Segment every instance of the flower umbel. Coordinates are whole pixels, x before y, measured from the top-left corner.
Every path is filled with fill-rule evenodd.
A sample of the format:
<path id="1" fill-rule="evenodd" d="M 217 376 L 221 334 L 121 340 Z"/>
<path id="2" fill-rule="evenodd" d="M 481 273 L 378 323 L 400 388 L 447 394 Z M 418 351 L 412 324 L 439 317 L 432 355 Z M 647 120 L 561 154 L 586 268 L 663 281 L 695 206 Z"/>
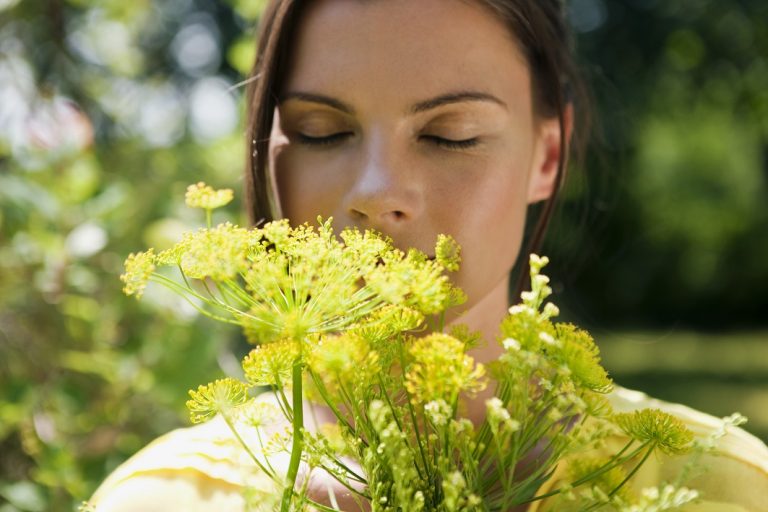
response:
<path id="1" fill-rule="evenodd" d="M 299 347 L 297 342 L 290 340 L 283 340 L 255 347 L 242 361 L 242 365 L 247 381 L 253 386 L 276 385 L 287 385 L 291 380 L 291 373 L 294 362 L 299 355 Z"/>
<path id="2" fill-rule="evenodd" d="M 147 284 L 156 268 L 154 251 L 151 248 L 145 252 L 131 253 L 125 261 L 125 271 L 119 278 L 125 283 L 123 291 L 126 295 L 135 295 L 138 299 L 142 296 Z"/>
<path id="3" fill-rule="evenodd" d="M 690 448 L 693 440 L 693 433 L 686 427 L 682 421 L 674 416 L 657 409 L 643 409 L 628 413 L 619 413 L 614 416 L 614 423 L 620 427 L 627 435 L 638 441 L 652 443 L 664 452 L 670 454 L 678 454 L 687 452 Z"/>
<path id="4" fill-rule="evenodd" d="M 405 386 L 413 401 L 423 403 L 440 400 L 453 404 L 460 392 L 472 393 L 483 390 L 486 386 L 484 367 L 480 364 L 475 365 L 474 360 L 466 354 L 464 344 L 452 336 L 436 333 L 416 340 L 410 350 L 413 361 L 406 374 Z"/>
<path id="5" fill-rule="evenodd" d="M 461 255 L 460 247 L 456 241 L 451 237 L 446 235 L 440 234 L 435 247 L 435 256 L 437 261 L 449 271 L 454 272 L 458 270 L 461 259 L 460 253 Z"/>
<path id="6" fill-rule="evenodd" d="M 210 210 L 224 206 L 232 201 L 234 196 L 232 189 L 222 189 L 216 190 L 202 182 L 198 182 L 197 184 L 189 185 L 186 190 L 185 201 L 189 207 Z"/>
<path id="7" fill-rule="evenodd" d="M 205 385 L 200 385 L 197 390 L 189 390 L 191 399 L 187 401 L 186 405 L 190 413 L 190 418 L 193 423 L 200 423 L 210 420 L 217 414 L 227 414 L 237 407 L 245 403 L 248 397 L 246 384 L 232 378 L 224 378 Z"/>

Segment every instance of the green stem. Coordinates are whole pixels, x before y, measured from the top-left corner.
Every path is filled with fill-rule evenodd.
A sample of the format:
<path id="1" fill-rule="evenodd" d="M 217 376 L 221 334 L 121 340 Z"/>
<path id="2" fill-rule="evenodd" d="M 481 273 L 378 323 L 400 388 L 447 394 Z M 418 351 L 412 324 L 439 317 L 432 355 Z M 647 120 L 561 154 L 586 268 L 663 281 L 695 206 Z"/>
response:
<path id="1" fill-rule="evenodd" d="M 611 497 L 615 495 L 637 472 L 645 463 L 649 457 L 654 451 L 656 446 L 655 444 L 650 446 L 648 450 L 640 461 L 618 485 L 613 489 L 609 495 Z"/>
<path id="2" fill-rule="evenodd" d="M 273 481 L 278 482 L 276 475 L 273 471 L 270 471 L 271 467 L 266 468 L 242 438 L 228 415 L 222 414 L 223 417 L 228 427 L 242 447 L 265 474 L 270 477 Z M 267 459 L 267 465 L 269 465 L 268 458 Z"/>
<path id="3" fill-rule="evenodd" d="M 575 488 L 596 478 L 600 475 L 632 459 L 651 443 L 647 441 L 634 450 L 626 456 L 622 456 L 630 447 L 636 441 L 630 440 L 619 452 L 611 457 L 610 461 L 597 470 L 571 483 L 569 487 Z M 514 502 L 514 506 L 541 500 L 558 494 L 562 492 L 562 487 L 520 502 Z"/>
<path id="4" fill-rule="evenodd" d="M 289 512 L 303 449 L 303 402 L 302 379 L 302 365 L 301 358 L 297 357 L 293 364 L 292 379 L 293 388 L 292 392 L 293 406 L 293 436 L 290 461 L 286 477 L 286 486 L 282 497 L 281 508 L 281 512 Z"/>

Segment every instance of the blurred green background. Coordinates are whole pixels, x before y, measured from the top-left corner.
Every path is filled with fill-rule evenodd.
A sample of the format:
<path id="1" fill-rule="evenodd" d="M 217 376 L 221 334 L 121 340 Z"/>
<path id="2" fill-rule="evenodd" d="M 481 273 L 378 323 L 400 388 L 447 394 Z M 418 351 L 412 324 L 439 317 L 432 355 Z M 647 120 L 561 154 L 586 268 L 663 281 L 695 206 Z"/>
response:
<path id="1" fill-rule="evenodd" d="M 232 370 L 245 349 L 238 333 L 200 318 L 181 301 L 154 288 L 141 303 L 121 296 L 118 277 L 125 255 L 148 245 L 160 248 L 203 219 L 182 205 L 185 185 L 199 180 L 240 189 L 243 155 L 241 86 L 254 54 L 253 31 L 264 2 L 260 0 L 98 0 L 0 0 L 0 512 L 72 510 L 121 461 L 159 434 L 187 423 L 184 408 L 186 389 Z M 544 252 L 553 258 L 553 283 L 565 316 L 591 329 L 602 348 L 606 365 L 619 383 L 722 416 L 738 409 L 752 419 L 748 429 L 768 440 L 768 18 L 765 0 L 571 0 L 569 13 L 586 73 L 592 85 L 598 122 L 585 163 L 573 170 Z M 244 222 L 237 205 L 230 209 L 231 221 Z"/>

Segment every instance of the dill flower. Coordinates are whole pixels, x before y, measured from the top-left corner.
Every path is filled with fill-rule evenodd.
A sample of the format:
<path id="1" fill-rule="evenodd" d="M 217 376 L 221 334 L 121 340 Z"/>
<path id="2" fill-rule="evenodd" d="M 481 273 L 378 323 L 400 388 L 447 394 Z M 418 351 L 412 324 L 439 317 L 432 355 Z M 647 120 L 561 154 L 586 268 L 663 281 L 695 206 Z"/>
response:
<path id="1" fill-rule="evenodd" d="M 520 422 L 516 420 L 512 419 L 509 411 L 498 397 L 494 397 L 485 401 L 487 416 L 487 420 L 494 434 L 498 433 L 500 427 L 509 432 L 513 432 L 519 430 L 520 426 Z"/>
<path id="2" fill-rule="evenodd" d="M 425 314 L 436 314 L 444 310 L 451 305 L 454 298 L 451 292 L 452 288 L 447 277 L 443 273 L 444 267 L 436 261 L 428 260 L 423 253 L 411 250 L 407 253 L 394 249 L 382 255 L 382 264 L 374 267 L 365 277 L 366 286 L 389 303 L 413 308 Z"/>
<path id="3" fill-rule="evenodd" d="M 372 458 L 385 462 L 388 471 L 381 475 L 374 473 L 369 476 L 369 485 L 373 490 L 374 495 L 381 493 L 378 499 L 382 510 L 398 509 L 417 512 L 425 509 L 425 498 L 423 492 L 420 488 L 423 484 L 415 464 L 415 454 L 409 449 L 405 434 L 394 421 L 391 410 L 380 400 L 374 400 L 369 404 L 368 413 L 371 423 L 378 437 L 378 441 L 371 446 L 371 450 L 376 454 Z M 382 487 L 387 490 L 383 493 L 377 489 Z M 385 482 L 380 481 L 381 476 L 385 478 Z"/>
<path id="4" fill-rule="evenodd" d="M 426 318 L 466 299 L 450 282 L 445 272 L 458 270 L 461 250 L 453 237 L 438 235 L 433 259 L 416 250 L 403 251 L 394 247 L 392 240 L 374 232 L 347 228 L 336 234 L 329 219 L 294 227 L 282 219 L 251 230 L 226 223 L 211 228 L 211 211 L 232 201 L 232 190 L 215 190 L 201 182 L 187 188 L 187 205 L 206 210 L 207 228 L 185 234 L 179 243 L 157 255 L 152 250 L 128 256 L 123 280 L 125 293 L 140 296 L 150 278 L 188 298 L 213 319 L 240 325 L 249 341 L 257 345 L 242 361 L 245 383 L 228 377 L 191 390 L 187 406 L 194 424 L 221 414 L 234 431 L 236 423 L 261 430 L 282 414 L 292 426 L 259 442 L 263 456 L 289 452 L 291 458 L 284 478 L 277 478 L 283 497 L 262 503 L 256 492 L 248 503 L 266 510 L 288 510 L 294 504 L 306 505 L 306 489 L 296 485 L 301 461 L 323 469 L 343 483 L 364 483 L 373 510 L 440 510 L 460 512 L 486 508 L 501 511 L 530 498 L 565 456 L 571 456 L 569 482 L 562 486 L 561 510 L 581 510 L 605 506 L 629 512 L 649 511 L 688 502 L 693 494 L 683 488 L 659 488 L 647 491 L 636 508 L 629 508 L 628 475 L 622 468 L 644 450 L 641 465 L 655 449 L 676 455 L 693 445 L 693 435 L 680 420 L 655 409 L 615 415 L 604 395 L 613 386 L 590 334 L 571 325 L 552 323 L 560 310 L 546 299 L 552 294 L 549 277 L 541 273 L 549 259 L 530 255 L 531 286 L 503 320 L 498 340 L 505 352 L 488 367 L 499 380 L 498 396 L 486 401 L 486 422 L 478 432 L 467 418 L 456 417 L 457 398 L 486 388 L 485 368 L 466 353 L 482 342 L 481 336 L 462 326 L 416 338 L 412 331 L 425 329 Z M 322 398 L 340 415 L 338 424 L 328 425 L 319 433 L 307 433 L 300 403 L 309 396 Z M 583 459 L 584 448 L 595 447 L 618 428 L 642 445 L 628 455 L 615 453 L 602 460 Z M 248 398 L 251 386 L 273 386 L 280 407 Z M 535 454 L 537 467 L 531 476 L 513 470 Z M 157 266 L 179 267 L 181 280 L 154 273 Z M 725 419 L 721 437 L 727 425 L 741 423 L 741 416 Z M 361 477 L 344 459 L 349 457 L 359 464 Z M 290 387 L 292 402 L 284 395 Z"/>
<path id="5" fill-rule="evenodd" d="M 339 425 L 335 423 L 324 423 L 318 427 L 318 432 L 320 436 L 322 436 L 325 442 L 329 447 L 331 453 L 340 454 L 349 454 L 349 446 Z"/>
<path id="6" fill-rule="evenodd" d="M 684 487 L 679 488 L 672 485 L 666 485 L 662 487 L 653 487 L 644 489 L 641 493 L 641 497 L 638 503 L 621 508 L 620 512 L 661 512 L 667 510 L 677 510 L 700 497 L 698 491 L 689 489 Z"/>
<path id="7" fill-rule="evenodd" d="M 549 263 L 549 258 L 546 256 L 540 256 L 535 254 L 531 254 L 529 258 L 529 264 L 532 273 L 538 274 L 541 269 Z"/>
<path id="8" fill-rule="evenodd" d="M 641 442 L 649 442 L 668 454 L 679 454 L 684 453 L 690 449 L 693 438 L 693 434 L 680 419 L 676 417 L 657 409 L 643 409 L 632 412 L 615 414 L 612 421 L 630 437 Z"/>
<path id="9" fill-rule="evenodd" d="M 393 338 L 402 333 L 415 330 L 423 324 L 425 316 L 417 310 L 407 307 L 388 304 L 380 308 L 349 328 L 348 332 L 360 336 L 375 350 L 379 350 L 383 353 L 391 351 Z"/>
<path id="10" fill-rule="evenodd" d="M 307 363 L 310 369 L 325 380 L 330 376 L 344 381 L 354 381 L 370 379 L 378 373 L 378 356 L 376 352 L 371 350 L 369 346 L 361 336 L 350 334 L 322 336 L 312 345 L 307 358 Z"/>
<path id="11" fill-rule="evenodd" d="M 235 278 L 249 268 L 248 257 L 252 243 L 252 236 L 247 229 L 238 227 L 229 223 L 225 223 L 209 229 L 201 229 L 187 237 L 180 246 L 179 263 L 184 274 L 195 279 L 204 279 L 209 277 L 215 281 L 224 281 Z"/>
<path id="12" fill-rule="evenodd" d="M 481 498 L 470 492 L 464 475 L 459 471 L 453 471 L 444 477 L 442 481 L 443 500 L 441 510 L 460 512 L 467 512 L 477 510 L 483 502 Z"/>
<path id="13" fill-rule="evenodd" d="M 507 315 L 502 321 L 500 328 L 501 334 L 500 341 L 507 350 L 523 350 L 540 353 L 545 345 L 551 345 L 554 350 L 556 335 L 555 329 L 551 322 L 543 318 L 534 311 L 523 310 L 518 313 Z"/>
<path id="14" fill-rule="evenodd" d="M 453 416 L 453 410 L 443 399 L 437 399 L 429 402 L 425 404 L 424 409 L 426 415 L 433 425 L 437 427 L 445 426 Z"/>
<path id="15" fill-rule="evenodd" d="M 579 384 L 590 390 L 601 393 L 608 393 L 612 388 L 613 384 L 606 371 L 600 364 L 599 350 L 590 336 L 586 331 L 580 330 L 570 324 L 559 324 L 555 326 L 556 336 L 560 343 L 557 358 L 562 361 L 570 371 L 573 378 L 577 380 Z"/>
<path id="16" fill-rule="evenodd" d="M 283 385 L 291 381 L 291 374 L 294 362 L 299 355 L 299 348 L 298 343 L 292 340 L 283 340 L 262 345 L 255 348 L 243 359 L 242 364 L 246 379 L 252 386 L 275 385 Z"/>
<path id="17" fill-rule="evenodd" d="M 441 311 L 448 300 L 452 287 L 443 273 L 443 267 L 414 252 L 405 253 L 393 248 L 388 241 L 371 232 L 361 233 L 346 229 L 341 236 L 351 244 L 346 245 L 335 236 L 329 219 L 315 229 L 307 225 L 292 228 L 284 221 L 270 223 L 258 232 L 263 240 L 248 254 L 249 268 L 242 274 L 252 307 L 238 318 L 254 342 L 262 343 L 285 337 L 301 339 L 310 334 L 339 332 L 365 323 L 380 311 L 390 306 L 396 306 L 402 326 L 409 329 L 422 322 L 423 315 Z"/>
<path id="18" fill-rule="evenodd" d="M 436 400 L 443 400 L 448 403 L 453 403 L 462 391 L 472 393 L 482 390 L 486 385 L 484 367 L 480 364 L 475 365 L 473 359 L 465 353 L 465 346 L 460 340 L 445 334 L 435 333 L 415 341 L 409 351 L 413 359 L 405 377 L 405 387 L 414 402 L 426 403 Z"/>
<path id="19" fill-rule="evenodd" d="M 281 417 L 281 413 L 278 407 L 271 403 L 254 399 L 251 399 L 239 409 L 238 421 L 239 421 L 253 428 L 261 428 L 275 424 L 277 420 Z"/>
<path id="20" fill-rule="evenodd" d="M 216 190 L 202 182 L 198 182 L 197 184 L 189 185 L 186 190 L 185 201 L 189 207 L 210 210 L 224 206 L 233 200 L 233 193 L 232 189 L 224 189 Z"/>
<path id="21" fill-rule="evenodd" d="M 197 390 L 188 390 L 191 399 L 187 401 L 186 406 L 190 413 L 190 418 L 193 423 L 201 423 L 209 420 L 217 414 L 227 414 L 237 407 L 243 405 L 247 400 L 247 385 L 233 378 L 224 378 L 205 385 L 200 385 Z"/>
<path id="22" fill-rule="evenodd" d="M 392 250 L 393 246 L 390 238 L 375 232 L 369 231 L 360 232 L 356 227 L 347 227 L 340 232 L 340 237 L 343 241 L 347 249 L 347 253 L 351 256 L 362 266 L 370 268 L 375 266 L 384 253 Z"/>
<path id="23" fill-rule="evenodd" d="M 267 439 L 262 449 L 262 453 L 266 456 L 281 453 L 290 453 L 293 436 L 292 427 L 286 426 L 283 430 L 274 432 Z"/>
<path id="24" fill-rule="evenodd" d="M 482 332 L 478 331 L 473 331 L 465 324 L 455 324 L 450 327 L 449 333 L 452 337 L 456 338 L 462 342 L 467 350 L 473 348 L 480 346 L 483 342 Z"/>
<path id="25" fill-rule="evenodd" d="M 441 234 L 438 237 L 435 248 L 435 259 L 447 270 L 453 272 L 457 271 L 461 262 L 460 251 L 460 247 L 453 237 Z"/>
<path id="26" fill-rule="evenodd" d="M 137 253 L 131 253 L 124 263 L 125 271 L 119 278 L 125 283 L 123 291 L 126 295 L 134 295 L 139 299 L 142 295 L 144 290 L 149 280 L 155 269 L 155 255 L 153 249 Z"/>

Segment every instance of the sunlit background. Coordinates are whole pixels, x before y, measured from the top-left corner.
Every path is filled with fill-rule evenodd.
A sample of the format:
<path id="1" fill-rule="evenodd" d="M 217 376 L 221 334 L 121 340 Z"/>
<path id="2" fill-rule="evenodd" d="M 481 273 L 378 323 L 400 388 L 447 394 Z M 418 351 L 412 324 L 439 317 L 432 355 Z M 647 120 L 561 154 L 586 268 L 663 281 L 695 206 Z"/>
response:
<path id="1" fill-rule="evenodd" d="M 99 0 L 0 0 L 0 512 L 72 510 L 120 462 L 159 434 L 187 424 L 184 409 L 186 389 L 234 370 L 246 348 L 237 332 L 202 319 L 174 297 L 152 288 L 141 303 L 121 296 L 118 277 L 125 255 L 148 245 L 161 248 L 203 219 L 182 205 L 185 185 L 199 180 L 240 190 L 244 152 L 242 82 L 253 60 L 253 31 L 264 2 L 259 0 Z M 572 0 L 568 7 L 584 69 L 592 85 L 598 121 L 586 162 L 573 170 L 545 252 L 552 256 L 555 287 L 566 317 L 591 329 L 602 348 L 606 365 L 619 383 L 722 416 L 737 410 L 750 417 L 749 430 L 768 440 L 768 4 L 763 0 Z M 244 222 L 237 204 L 227 218 Z"/>

